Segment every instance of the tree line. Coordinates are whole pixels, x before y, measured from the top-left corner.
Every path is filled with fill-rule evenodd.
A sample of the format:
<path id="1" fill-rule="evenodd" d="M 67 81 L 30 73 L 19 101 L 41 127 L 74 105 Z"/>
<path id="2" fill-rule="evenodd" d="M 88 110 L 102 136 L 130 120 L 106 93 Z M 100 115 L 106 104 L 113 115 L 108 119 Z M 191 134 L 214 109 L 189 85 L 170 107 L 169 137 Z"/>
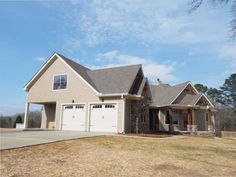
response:
<path id="1" fill-rule="evenodd" d="M 6 116 L 0 115 L 0 128 L 16 128 L 16 123 L 23 123 L 24 114 L 22 113 L 20 114 L 16 114 L 12 116 Z M 32 111 L 34 112 L 29 112 L 28 117 L 28 123 L 27 127 L 32 128 L 40 128 L 41 126 L 41 111 Z"/>
<path id="2" fill-rule="evenodd" d="M 216 127 L 217 131 L 228 130 L 236 130 L 236 73 L 229 75 L 229 78 L 225 79 L 225 81 L 223 85 L 218 88 L 220 89 L 210 87 L 210 88 L 202 84 L 195 84 L 196 89 L 200 92 L 206 95 L 212 102 L 215 106 L 217 110 L 215 118 Z"/>

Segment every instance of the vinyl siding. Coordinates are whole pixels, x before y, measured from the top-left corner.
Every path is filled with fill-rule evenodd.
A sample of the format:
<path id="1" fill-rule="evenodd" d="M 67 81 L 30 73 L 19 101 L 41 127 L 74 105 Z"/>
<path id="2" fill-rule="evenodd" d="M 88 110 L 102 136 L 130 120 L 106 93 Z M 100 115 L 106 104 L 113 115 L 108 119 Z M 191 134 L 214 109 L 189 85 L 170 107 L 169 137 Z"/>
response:
<path id="1" fill-rule="evenodd" d="M 72 99 L 76 103 L 84 103 L 87 105 L 86 114 L 86 118 L 89 119 L 89 104 L 92 103 L 102 103 L 102 102 L 93 90 L 78 76 L 60 59 L 56 59 L 51 65 L 38 79 L 31 87 L 28 92 L 27 102 L 32 103 L 39 103 L 43 104 L 48 103 L 52 103 L 52 102 L 56 103 L 55 124 L 56 129 L 61 129 L 62 103 L 72 103 Z M 67 88 L 63 90 L 53 90 L 53 85 L 54 75 L 67 74 Z M 122 122 L 123 120 L 123 100 L 119 99 L 113 99 L 103 99 L 104 103 L 113 101 L 118 104 L 118 132 L 123 132 Z M 42 120 L 43 124 L 45 124 L 45 120 Z M 42 117 L 45 119 L 45 116 Z"/>

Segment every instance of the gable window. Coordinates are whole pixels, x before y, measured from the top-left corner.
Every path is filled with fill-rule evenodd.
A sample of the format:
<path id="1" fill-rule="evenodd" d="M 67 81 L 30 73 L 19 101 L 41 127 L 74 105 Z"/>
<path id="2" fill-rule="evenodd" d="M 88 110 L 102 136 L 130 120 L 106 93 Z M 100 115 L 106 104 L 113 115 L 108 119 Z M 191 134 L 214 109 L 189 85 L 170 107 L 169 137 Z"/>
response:
<path id="1" fill-rule="evenodd" d="M 67 87 L 67 75 L 56 75 L 58 76 L 54 76 L 54 79 L 53 90 L 66 89 Z"/>

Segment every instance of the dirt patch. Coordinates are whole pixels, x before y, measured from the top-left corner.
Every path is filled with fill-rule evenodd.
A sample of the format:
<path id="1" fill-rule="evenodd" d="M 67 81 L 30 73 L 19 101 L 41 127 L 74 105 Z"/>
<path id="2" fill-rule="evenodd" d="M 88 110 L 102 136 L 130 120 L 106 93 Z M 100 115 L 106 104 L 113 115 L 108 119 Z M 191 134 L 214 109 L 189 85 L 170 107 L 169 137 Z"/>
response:
<path id="1" fill-rule="evenodd" d="M 71 176 L 99 176 L 103 177 L 120 176 L 127 176 L 131 177 L 142 176 L 202 176 L 235 176 L 236 172 L 235 166 L 236 162 L 236 140 L 224 140 L 219 141 L 213 138 L 187 137 L 183 139 L 142 139 L 114 136 L 102 136 L 100 137 L 94 137 L 35 146 L 22 148 L 11 150 L 6 150 L 0 151 L 1 162 L 0 165 L 0 173 L 2 177 L 19 176 L 50 176 Z"/>

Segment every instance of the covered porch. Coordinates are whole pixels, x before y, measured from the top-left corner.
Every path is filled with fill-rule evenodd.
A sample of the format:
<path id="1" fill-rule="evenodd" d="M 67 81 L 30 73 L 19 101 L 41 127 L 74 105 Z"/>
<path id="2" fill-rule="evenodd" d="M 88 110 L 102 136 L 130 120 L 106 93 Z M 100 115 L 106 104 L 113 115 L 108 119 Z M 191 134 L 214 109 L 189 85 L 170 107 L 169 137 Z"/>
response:
<path id="1" fill-rule="evenodd" d="M 34 105 L 40 105 L 42 106 L 41 113 L 41 129 L 53 129 L 55 128 L 55 124 L 56 108 L 56 102 L 27 102 L 25 106 L 24 123 L 24 129 L 31 128 L 29 124 L 30 110 L 31 106 Z M 33 118 L 31 115 L 31 119 Z"/>
<path id="2" fill-rule="evenodd" d="M 176 131 L 193 133 L 206 131 L 210 132 L 214 132 L 214 109 L 208 106 L 199 106 L 183 107 L 175 105 L 171 105 L 168 109 L 167 113 L 168 113 L 167 117 L 169 118 L 168 131 L 172 133 L 172 132 Z"/>
<path id="3" fill-rule="evenodd" d="M 214 114 L 215 110 L 211 107 L 207 106 L 185 106 L 175 105 L 171 105 L 167 107 L 155 108 L 150 108 L 149 117 L 150 115 L 149 122 L 150 132 L 156 132 L 161 131 L 165 132 L 167 131 L 171 133 L 178 132 L 187 133 L 208 132 L 214 132 Z"/>

